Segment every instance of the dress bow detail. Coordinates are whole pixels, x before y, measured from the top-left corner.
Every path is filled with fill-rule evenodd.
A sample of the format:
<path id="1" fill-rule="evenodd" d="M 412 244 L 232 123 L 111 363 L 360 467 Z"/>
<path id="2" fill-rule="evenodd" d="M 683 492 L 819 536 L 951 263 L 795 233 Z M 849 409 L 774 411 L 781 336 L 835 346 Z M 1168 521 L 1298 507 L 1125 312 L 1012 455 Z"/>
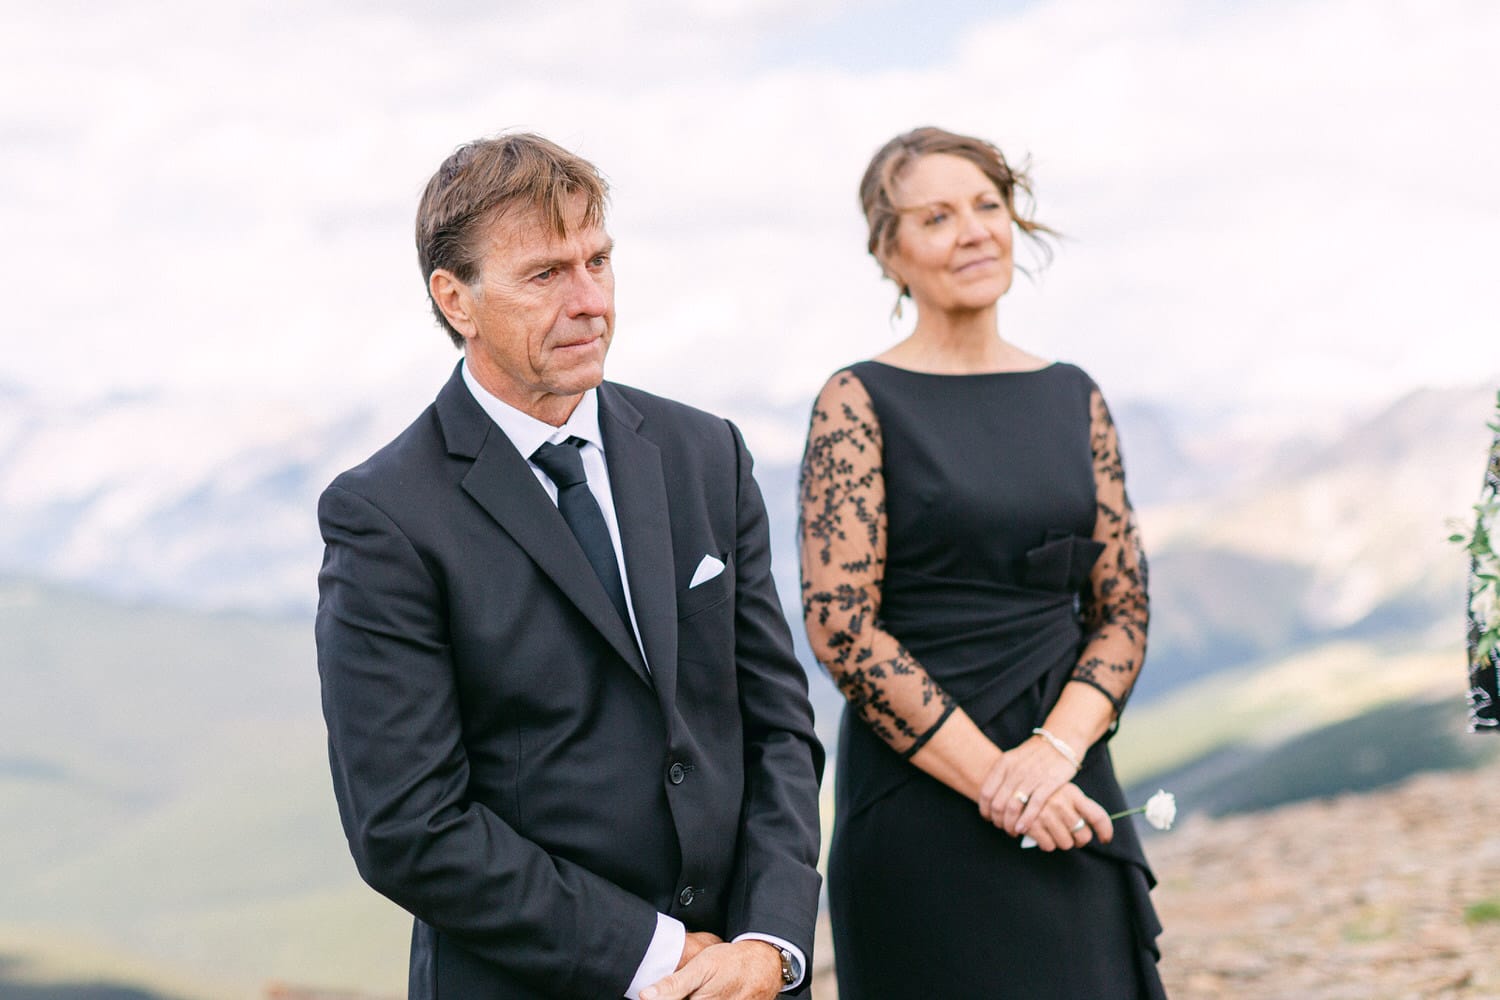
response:
<path id="1" fill-rule="evenodd" d="M 1022 577 L 1025 586 L 1036 589 L 1069 593 L 1079 591 L 1087 580 L 1093 567 L 1106 548 L 1105 544 L 1090 538 L 1085 538 L 1061 529 L 1050 529 L 1043 544 L 1027 551 Z"/>

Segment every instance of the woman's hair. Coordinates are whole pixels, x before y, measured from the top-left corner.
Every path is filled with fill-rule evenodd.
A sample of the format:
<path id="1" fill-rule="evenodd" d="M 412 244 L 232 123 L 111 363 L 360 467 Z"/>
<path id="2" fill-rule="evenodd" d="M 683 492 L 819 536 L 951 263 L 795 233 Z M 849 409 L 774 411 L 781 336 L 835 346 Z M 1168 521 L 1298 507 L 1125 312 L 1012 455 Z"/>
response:
<path id="1" fill-rule="evenodd" d="M 1015 225 L 1039 244 L 1046 258 L 1050 258 L 1050 249 L 1042 237 L 1046 235 L 1057 236 L 1055 231 L 1030 217 L 1033 201 L 1029 178 L 1024 171 L 1011 168 L 998 148 L 984 140 L 929 126 L 914 129 L 893 138 L 878 150 L 869 163 L 860 185 L 861 204 L 868 226 L 868 251 L 882 262 L 893 246 L 901 214 L 892 200 L 892 186 L 914 162 L 924 156 L 936 154 L 952 155 L 973 163 L 996 187 Z M 1016 204 L 1016 191 L 1024 196 L 1026 212 L 1018 212 Z"/>

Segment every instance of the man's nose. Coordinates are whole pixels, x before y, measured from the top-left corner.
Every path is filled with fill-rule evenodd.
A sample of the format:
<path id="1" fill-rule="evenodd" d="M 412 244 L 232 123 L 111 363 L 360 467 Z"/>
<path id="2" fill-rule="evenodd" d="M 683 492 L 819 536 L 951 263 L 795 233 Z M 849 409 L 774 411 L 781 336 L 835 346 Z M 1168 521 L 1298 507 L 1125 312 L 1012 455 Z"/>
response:
<path id="1" fill-rule="evenodd" d="M 570 275 L 569 301 L 570 315 L 577 316 L 601 316 L 608 312 L 611 300 L 611 292 L 605 279 L 585 268 L 579 268 Z"/>

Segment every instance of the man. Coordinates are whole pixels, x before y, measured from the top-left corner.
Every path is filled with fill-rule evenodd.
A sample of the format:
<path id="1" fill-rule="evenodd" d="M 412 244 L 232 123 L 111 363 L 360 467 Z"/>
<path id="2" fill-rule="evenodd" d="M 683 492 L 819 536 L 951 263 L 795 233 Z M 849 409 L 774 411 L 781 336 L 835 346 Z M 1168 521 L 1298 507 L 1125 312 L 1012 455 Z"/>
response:
<path id="1" fill-rule="evenodd" d="M 461 147 L 428 183 L 417 216 L 417 244 L 433 310 L 465 356 L 431 407 L 390 444 L 328 487 L 318 509 L 325 544 L 316 632 L 334 785 L 352 853 L 365 880 L 415 915 L 409 995 L 418 998 L 768 997 L 806 985 L 819 890 L 817 792 L 823 762 L 801 673 L 772 582 L 765 511 L 739 431 L 723 419 L 601 379 L 614 324 L 611 241 L 604 227 L 605 184 L 591 164 L 536 135 L 514 134 Z"/>

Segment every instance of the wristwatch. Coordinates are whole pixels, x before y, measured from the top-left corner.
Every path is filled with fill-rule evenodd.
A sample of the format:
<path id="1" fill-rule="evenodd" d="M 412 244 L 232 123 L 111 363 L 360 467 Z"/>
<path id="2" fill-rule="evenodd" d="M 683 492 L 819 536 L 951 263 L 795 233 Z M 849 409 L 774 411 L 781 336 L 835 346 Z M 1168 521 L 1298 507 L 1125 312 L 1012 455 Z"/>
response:
<path id="1" fill-rule="evenodd" d="M 781 969 L 781 976 L 783 987 L 790 986 L 797 981 L 793 962 L 793 958 L 789 950 L 778 947 L 777 950 L 780 957 Z"/>

